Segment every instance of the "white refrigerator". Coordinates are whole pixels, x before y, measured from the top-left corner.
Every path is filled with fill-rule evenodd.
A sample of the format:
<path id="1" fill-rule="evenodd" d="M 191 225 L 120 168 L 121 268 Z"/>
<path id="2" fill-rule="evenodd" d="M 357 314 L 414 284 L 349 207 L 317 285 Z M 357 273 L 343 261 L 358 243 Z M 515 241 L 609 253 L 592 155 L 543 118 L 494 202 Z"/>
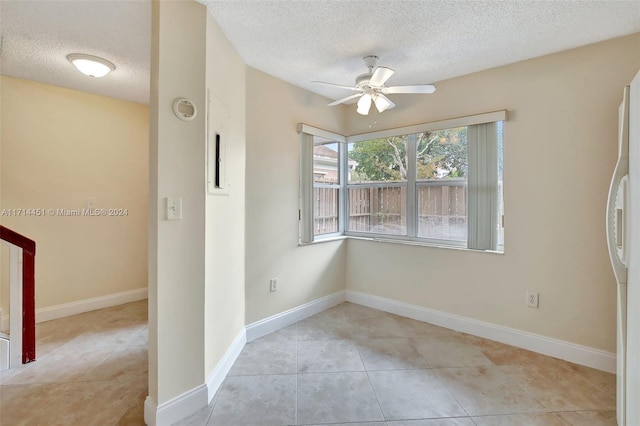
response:
<path id="1" fill-rule="evenodd" d="M 611 182 L 607 210 L 607 236 L 610 258 L 617 283 L 617 418 L 618 426 L 640 426 L 640 228 L 640 71 L 624 90 L 623 100 L 619 112 L 618 159 Z"/>

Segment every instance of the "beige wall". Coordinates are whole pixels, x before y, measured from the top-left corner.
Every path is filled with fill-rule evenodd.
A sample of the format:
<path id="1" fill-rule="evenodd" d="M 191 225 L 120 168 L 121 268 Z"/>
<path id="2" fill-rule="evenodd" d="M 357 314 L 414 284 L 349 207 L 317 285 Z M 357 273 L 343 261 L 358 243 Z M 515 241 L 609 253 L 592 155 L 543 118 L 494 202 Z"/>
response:
<path id="1" fill-rule="evenodd" d="M 244 230 L 245 66 L 204 6 L 192 1 L 153 3 L 152 89 L 151 111 L 150 180 L 150 255 L 149 268 L 150 286 L 149 395 L 160 405 L 204 383 L 244 326 Z M 227 147 L 226 156 L 228 191 L 224 196 L 207 195 L 206 182 L 206 139 L 214 137 L 225 117 L 215 113 L 208 115 L 207 88 L 213 98 L 225 105 L 228 119 L 221 136 Z M 180 121 L 171 110 L 172 100 L 181 95 L 193 101 L 199 112 L 191 122 Z M 165 205 L 166 197 L 182 196 L 182 220 L 166 221 Z M 207 134 L 207 118 L 212 131 Z"/>
<path id="2" fill-rule="evenodd" d="M 617 151 L 617 109 L 622 97 L 622 89 L 640 68 L 640 34 L 621 38 L 437 83 L 437 93 L 427 96 L 395 96 L 398 107 L 383 114 L 363 118 L 355 113 L 355 107 L 349 108 L 349 134 L 366 133 L 372 120 L 377 120 L 377 128 L 383 129 L 508 108 L 510 117 L 504 126 L 505 232 L 505 255 L 350 240 L 347 247 L 347 288 L 613 352 L 616 348 L 615 327 L 615 282 L 608 259 L 604 222 L 608 186 Z M 540 291 L 540 309 L 527 308 L 524 303 L 526 290 Z"/>
<path id="3" fill-rule="evenodd" d="M 161 404 L 202 384 L 204 375 L 205 220 L 206 222 L 204 169 L 206 116 L 206 8 L 199 3 L 183 1 L 174 2 L 154 1 L 152 5 L 151 124 L 150 150 L 149 271 L 149 394 L 157 404 Z M 179 96 L 189 98 L 199 111 L 193 121 L 182 121 L 175 116 L 171 108 L 173 100 Z M 182 197 L 182 219 L 169 221 L 166 215 L 166 197 Z"/>
<path id="4" fill-rule="evenodd" d="M 41 217 L 0 217 L 2 224 L 35 240 L 37 244 L 36 267 L 36 305 L 37 309 L 147 287 L 147 216 L 148 196 L 147 173 L 149 111 L 147 106 L 20 79 L 2 76 L 1 157 L 2 206 L 7 209 L 18 208 L 49 209 L 85 209 L 87 197 L 95 197 L 99 208 L 126 208 L 129 215 L 122 217 L 57 217 L 48 213 Z M 4 315 L 8 314 L 8 297 L 1 297 Z M 3 279 L 3 296 L 7 294 L 8 280 Z M 3 263 L 3 278 L 7 275 Z"/>
<path id="5" fill-rule="evenodd" d="M 228 41 L 211 15 L 207 13 L 207 84 L 216 108 L 211 103 L 209 139 L 215 140 L 215 132 L 220 133 L 222 142 L 226 145 L 226 195 L 210 195 L 206 196 L 205 302 L 205 379 L 209 376 L 235 338 L 244 327 L 244 311 L 245 186 L 245 65 Z"/>
<path id="6" fill-rule="evenodd" d="M 329 108 L 325 106 L 329 100 L 289 84 L 252 68 L 247 67 L 247 82 L 246 227 L 246 323 L 249 324 L 345 288 L 345 241 L 321 243 L 312 246 L 298 247 L 299 173 L 299 154 L 300 139 L 295 126 L 300 122 L 339 133 L 345 130 L 345 117 L 343 107 Z M 270 278 L 278 278 L 278 292 L 269 293 Z"/>

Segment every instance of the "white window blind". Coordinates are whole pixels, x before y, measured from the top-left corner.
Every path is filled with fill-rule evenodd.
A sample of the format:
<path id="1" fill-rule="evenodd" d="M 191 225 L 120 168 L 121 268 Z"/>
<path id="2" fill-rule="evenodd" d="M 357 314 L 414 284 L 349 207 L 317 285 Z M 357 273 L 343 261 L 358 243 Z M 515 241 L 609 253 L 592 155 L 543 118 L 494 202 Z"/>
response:
<path id="1" fill-rule="evenodd" d="M 494 122 L 469 126 L 467 135 L 469 171 L 468 176 L 468 236 L 467 247 L 471 249 L 490 250 L 497 250 L 498 231 L 497 224 L 498 213 L 498 181 L 497 148 L 498 144 L 497 131 L 497 124 Z"/>

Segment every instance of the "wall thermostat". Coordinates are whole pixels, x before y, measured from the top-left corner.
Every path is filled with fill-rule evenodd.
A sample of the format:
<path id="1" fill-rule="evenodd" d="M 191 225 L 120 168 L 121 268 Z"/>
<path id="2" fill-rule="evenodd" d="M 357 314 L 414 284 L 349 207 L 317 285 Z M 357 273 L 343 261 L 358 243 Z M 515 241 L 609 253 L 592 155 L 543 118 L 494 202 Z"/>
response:
<path id="1" fill-rule="evenodd" d="M 186 121 L 190 121 L 194 119 L 197 113 L 196 106 L 192 102 L 187 99 L 182 97 L 177 97 L 173 102 L 173 110 L 176 116 L 182 120 Z"/>

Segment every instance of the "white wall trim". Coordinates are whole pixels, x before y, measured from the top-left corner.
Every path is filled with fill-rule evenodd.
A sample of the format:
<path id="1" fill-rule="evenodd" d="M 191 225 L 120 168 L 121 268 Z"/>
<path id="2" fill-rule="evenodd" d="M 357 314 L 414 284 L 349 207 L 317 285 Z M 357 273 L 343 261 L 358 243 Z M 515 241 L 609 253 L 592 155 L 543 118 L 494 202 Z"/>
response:
<path id="1" fill-rule="evenodd" d="M 490 112 L 453 118 L 409 126 L 401 127 L 366 133 L 351 135 L 346 137 L 346 142 L 351 143 L 394 136 L 410 134 L 457 127 L 464 126 L 468 126 L 493 122 L 500 121 L 506 121 L 508 118 L 508 110 L 499 110 Z"/>
<path id="2" fill-rule="evenodd" d="M 39 309 L 36 309 L 36 323 L 52 320 L 91 311 L 115 306 L 145 299 L 148 297 L 148 292 L 146 287 L 122 292 L 68 303 Z"/>
<path id="3" fill-rule="evenodd" d="M 611 373 L 616 374 L 616 354 L 532 333 L 490 323 L 470 318 L 418 306 L 353 290 L 346 290 L 346 300 L 350 302 L 440 326 L 507 344 L 565 360 Z"/>
<path id="4" fill-rule="evenodd" d="M 7 335 L 0 333 L 0 372 L 10 369 L 10 341 Z"/>
<path id="5" fill-rule="evenodd" d="M 145 399 L 144 414 L 145 423 L 149 426 L 161 426 L 170 425 L 194 413 L 211 402 L 246 343 L 295 322 L 320 312 L 345 301 L 345 290 L 340 291 L 254 323 L 243 328 L 238 334 L 207 379 L 206 384 L 201 385 L 158 406 L 150 395 Z"/>
<path id="6" fill-rule="evenodd" d="M 0 332 L 8 333 L 9 331 L 9 327 L 10 323 L 8 314 L 7 316 L 2 315 L 2 311 L 0 309 Z"/>
<path id="7" fill-rule="evenodd" d="M 246 338 L 249 342 L 270 333 L 278 330 L 307 317 L 314 315 L 345 301 L 345 290 L 339 291 L 280 313 L 248 325 L 246 328 Z"/>
<path id="8" fill-rule="evenodd" d="M 116 306 L 123 304 L 137 301 L 147 299 L 147 289 L 146 287 L 113 294 L 62 304 L 44 308 L 36 309 L 36 323 L 57 319 L 86 312 Z M 9 315 L 1 317 L 0 330 L 5 330 L 9 328 Z"/>
<path id="9" fill-rule="evenodd" d="M 151 426 L 156 426 L 156 413 L 157 405 L 155 401 L 151 396 L 147 396 L 144 402 L 144 421 L 146 425 Z"/>
<path id="10" fill-rule="evenodd" d="M 233 364 L 242 350 L 246 342 L 246 332 L 244 326 L 229 347 L 208 378 L 206 383 L 198 386 L 158 406 L 155 401 L 150 395 L 146 397 L 144 405 L 144 420 L 147 426 L 161 426 L 172 425 L 208 405 L 226 377 Z"/>
<path id="11" fill-rule="evenodd" d="M 243 327 L 218 363 L 209 376 L 206 383 L 208 391 L 208 403 L 210 403 L 213 398 L 225 379 L 228 373 L 244 347 L 247 341 L 246 334 L 246 328 Z"/>
<path id="12" fill-rule="evenodd" d="M 144 421 L 149 426 L 169 426 L 194 413 L 198 410 L 208 405 L 207 392 L 207 386 L 202 384 L 177 396 L 157 406 L 154 399 L 149 396 L 145 399 L 144 412 Z"/>

